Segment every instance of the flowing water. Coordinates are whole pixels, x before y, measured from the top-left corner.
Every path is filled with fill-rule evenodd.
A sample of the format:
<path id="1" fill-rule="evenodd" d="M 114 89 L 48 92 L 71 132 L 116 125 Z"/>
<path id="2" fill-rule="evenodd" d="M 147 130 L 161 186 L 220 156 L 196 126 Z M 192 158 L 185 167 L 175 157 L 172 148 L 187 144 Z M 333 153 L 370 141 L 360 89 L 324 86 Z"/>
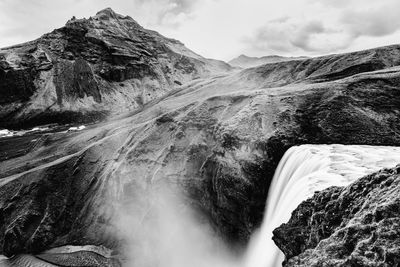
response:
<path id="1" fill-rule="evenodd" d="M 366 175 L 384 168 L 390 168 L 400 163 L 400 147 L 367 146 L 351 145 L 303 145 L 290 148 L 281 160 L 277 168 L 270 187 L 266 207 L 263 223 L 260 230 L 255 235 L 249 246 L 248 252 L 245 261 L 245 267 L 273 267 L 280 266 L 284 258 L 283 253 L 277 248 L 272 240 L 272 231 L 283 223 L 286 223 L 290 218 L 292 211 L 303 201 L 311 197 L 316 191 L 320 191 L 331 186 L 345 186 Z"/>
<path id="2" fill-rule="evenodd" d="M 331 186 L 345 186 L 359 178 L 383 168 L 390 168 L 400 163 L 400 147 L 389 147 L 346 145 L 303 145 L 290 148 L 281 160 L 277 168 L 269 190 L 264 220 L 261 228 L 251 241 L 245 257 L 240 259 L 235 255 L 231 255 L 207 228 L 197 222 L 196 217 L 186 213 L 182 213 L 180 199 L 171 199 L 155 191 L 154 203 L 152 209 L 156 216 L 149 216 L 147 212 L 142 219 L 134 209 L 122 209 L 120 219 L 116 225 L 127 240 L 127 252 L 128 258 L 123 266 L 148 267 L 182 267 L 186 266 L 207 267 L 272 267 L 281 266 L 283 255 L 272 241 L 272 232 L 275 228 L 289 220 L 292 212 L 300 203 L 313 195 L 315 191 L 319 191 Z M 35 267 L 56 266 L 37 257 L 29 255 L 20 255 L 10 260 L 0 258 L 0 266 L 22 267 L 29 266 Z M 52 256 L 50 251 L 46 258 Z"/>

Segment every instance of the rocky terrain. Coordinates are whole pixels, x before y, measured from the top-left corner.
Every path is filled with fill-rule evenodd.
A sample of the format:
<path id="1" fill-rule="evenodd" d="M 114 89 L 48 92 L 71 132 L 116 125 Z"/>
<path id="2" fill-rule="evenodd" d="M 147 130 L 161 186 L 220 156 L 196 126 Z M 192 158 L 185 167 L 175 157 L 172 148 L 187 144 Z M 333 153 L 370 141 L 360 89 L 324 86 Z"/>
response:
<path id="1" fill-rule="evenodd" d="M 266 64 L 273 63 L 289 61 L 296 60 L 304 60 L 308 58 L 306 57 L 286 57 L 275 55 L 259 57 L 250 57 L 245 55 L 241 55 L 238 57 L 233 59 L 228 62 L 231 66 L 242 68 L 250 68 L 255 67 Z"/>
<path id="2" fill-rule="evenodd" d="M 167 38 L 153 31 L 144 29 L 130 17 L 117 14 L 112 9 L 105 9 L 88 19 L 79 19 L 73 18 L 63 27 L 41 37 L 34 41 L 0 50 L 0 127 L 24 127 L 55 122 L 60 123 L 96 121 L 109 115 L 139 109 L 150 101 L 159 97 L 193 79 L 228 71 L 232 68 L 224 62 L 206 59 L 189 50 L 179 41 Z"/>
<path id="3" fill-rule="evenodd" d="M 376 173 L 366 176 L 346 188 L 333 187 L 317 193 L 311 198 L 300 205 L 292 214 L 290 221 L 275 230 L 273 239 L 279 247 L 285 254 L 286 258 L 284 266 L 398 266 L 400 262 L 400 235 L 399 228 L 400 220 L 399 216 L 400 204 L 400 165 L 392 169 L 384 169 Z"/>
<path id="4" fill-rule="evenodd" d="M 1 105 L 4 116 L 2 125 L 13 122 L 35 122 L 44 115 L 46 123 L 56 115 L 78 110 L 90 118 L 93 111 L 109 111 L 116 107 L 125 110 L 125 100 L 133 105 L 133 112 L 118 116 L 109 116 L 107 120 L 89 126 L 80 132 L 58 131 L 0 139 L 1 156 L 0 171 L 0 253 L 9 256 L 22 253 L 39 253 L 50 248 L 66 245 L 101 245 L 118 252 L 125 243 L 115 223 L 118 209 L 127 205 L 138 212 L 136 217 L 147 216 L 149 203 L 148 195 L 152 190 L 163 187 L 172 187 L 182 192 L 190 204 L 214 227 L 215 231 L 231 244 L 240 248 L 262 221 L 269 184 L 278 163 L 287 149 L 295 144 L 322 143 L 385 145 L 400 145 L 400 46 L 392 46 L 345 54 L 262 65 L 256 68 L 213 75 L 216 71 L 230 69 L 228 65 L 194 55 L 179 43 L 142 28 L 129 18 L 104 10 L 89 20 L 71 20 L 66 26 L 31 43 L 3 50 L 2 72 L 0 81 L 1 95 L 8 101 Z M 43 67 L 40 75 L 45 75 L 42 85 L 26 73 L 35 72 Z M 151 95 L 140 102 L 142 107 L 137 111 L 138 102 L 128 100 L 144 92 Z M 43 48 L 45 56 L 38 56 L 39 46 Z M 16 83 L 18 90 L 11 90 L 9 83 Z M 167 76 L 166 65 L 175 74 Z M 121 29 L 122 25 L 130 27 L 128 31 Z M 121 48 L 121 42 L 132 44 Z M 41 102 L 53 95 L 50 102 Z M 139 52 L 141 59 L 132 56 Z M 36 113 L 39 101 L 42 108 Z M 148 87 L 153 81 L 158 86 Z"/>

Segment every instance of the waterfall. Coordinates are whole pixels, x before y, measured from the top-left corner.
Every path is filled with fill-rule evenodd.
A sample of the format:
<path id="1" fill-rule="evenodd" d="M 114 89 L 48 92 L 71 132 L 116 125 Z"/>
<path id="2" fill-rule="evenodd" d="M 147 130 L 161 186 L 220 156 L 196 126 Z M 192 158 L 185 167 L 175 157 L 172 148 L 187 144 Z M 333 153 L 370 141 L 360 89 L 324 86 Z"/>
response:
<path id="1" fill-rule="evenodd" d="M 285 255 L 277 248 L 272 240 L 272 231 L 283 223 L 289 220 L 292 212 L 301 202 L 311 197 L 316 191 L 320 191 L 331 186 L 345 186 L 359 178 L 383 168 L 391 168 L 400 162 L 400 147 L 367 146 L 349 145 L 303 145 L 290 148 L 282 158 L 276 170 L 269 190 L 265 214 L 261 228 L 254 236 L 249 246 L 245 261 L 245 267 L 280 267 Z"/>
<path id="2" fill-rule="evenodd" d="M 270 187 L 266 207 L 265 215 L 262 226 L 252 239 L 244 259 L 236 257 L 213 233 L 207 226 L 197 221 L 197 216 L 189 211 L 182 212 L 182 207 L 187 208 L 179 197 L 173 192 L 164 192 L 162 188 L 152 193 L 150 209 L 145 211 L 143 216 L 138 216 L 139 212 L 134 207 L 129 205 L 120 210 L 116 225 L 121 233 L 126 237 L 126 246 L 127 256 L 123 266 L 150 266 L 173 267 L 189 266 L 200 267 L 210 266 L 215 267 L 274 267 L 281 266 L 284 256 L 272 241 L 272 231 L 280 225 L 288 221 L 292 212 L 300 203 L 313 195 L 315 191 L 319 191 L 331 186 L 344 186 L 367 174 L 372 173 L 386 167 L 390 168 L 400 163 L 400 147 L 388 147 L 345 145 L 302 145 L 290 148 L 282 158 L 277 168 Z M 19 255 L 10 259 L 0 259 L 0 266 L 10 266 L 21 267 L 30 266 L 39 267 L 56 266 L 42 260 L 52 256 L 53 251 L 49 251 L 39 256 L 27 255 Z"/>

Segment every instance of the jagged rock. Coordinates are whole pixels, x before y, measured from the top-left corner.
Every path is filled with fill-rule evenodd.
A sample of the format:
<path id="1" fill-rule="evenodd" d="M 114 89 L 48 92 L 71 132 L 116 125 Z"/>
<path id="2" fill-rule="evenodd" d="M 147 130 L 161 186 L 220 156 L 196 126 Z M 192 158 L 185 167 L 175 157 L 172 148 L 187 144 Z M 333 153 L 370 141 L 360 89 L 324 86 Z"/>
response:
<path id="1" fill-rule="evenodd" d="M 156 32 L 144 29 L 130 17 L 117 14 L 112 9 L 105 9 L 88 19 L 72 19 L 63 27 L 45 35 L 34 41 L 0 50 L 0 127 L 13 127 L 34 125 L 55 122 L 65 114 L 65 122 L 89 121 L 93 118 L 102 118 L 109 114 L 138 109 L 144 104 L 167 93 L 182 84 L 195 78 L 203 77 L 231 70 L 230 66 L 223 62 L 203 58 L 188 49 L 178 41 L 164 37 Z M 77 116 L 69 115 L 74 112 Z"/>
<path id="2" fill-rule="evenodd" d="M 284 266 L 398 266 L 400 262 L 400 218 L 399 214 L 400 208 L 400 165 L 392 169 L 385 169 L 362 178 L 356 182 L 344 188 L 333 187 L 317 193 L 311 198 L 300 205 L 292 214 L 290 221 L 274 230 L 274 241 L 285 254 L 286 258 Z"/>

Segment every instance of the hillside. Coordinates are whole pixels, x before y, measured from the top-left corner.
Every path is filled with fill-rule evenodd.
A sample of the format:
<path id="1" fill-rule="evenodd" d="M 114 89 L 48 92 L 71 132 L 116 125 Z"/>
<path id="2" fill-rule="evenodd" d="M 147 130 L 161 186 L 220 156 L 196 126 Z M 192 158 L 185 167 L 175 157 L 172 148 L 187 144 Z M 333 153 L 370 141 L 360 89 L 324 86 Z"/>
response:
<path id="1" fill-rule="evenodd" d="M 69 244 L 101 244 L 118 252 L 121 245 L 114 220 L 117 208 L 133 201 L 139 216 L 145 215 L 150 202 L 149 193 L 152 189 L 169 186 L 182 190 L 191 203 L 214 227 L 218 233 L 232 244 L 245 244 L 253 231 L 261 223 L 270 180 L 283 154 L 291 145 L 313 143 L 330 143 L 384 145 L 400 145 L 400 75 L 399 60 L 400 46 L 391 46 L 364 51 L 297 61 L 268 64 L 260 67 L 193 81 L 144 106 L 141 111 L 91 126 L 80 132 L 57 132 L 0 139 L 0 147 L 2 151 L 0 191 L 0 251 L 7 255 L 23 252 L 37 253 L 52 247 Z M 13 149 L 22 149 L 18 154 L 13 153 Z"/>
<path id="2" fill-rule="evenodd" d="M 238 57 L 233 59 L 228 62 L 231 66 L 243 68 L 250 68 L 255 67 L 266 64 L 273 63 L 289 61 L 296 60 L 303 60 L 308 58 L 306 57 L 286 57 L 275 55 L 259 57 L 250 57 L 245 55 L 241 55 Z"/>
<path id="3" fill-rule="evenodd" d="M 56 122 L 60 123 L 93 121 L 104 118 L 110 115 L 142 108 L 147 103 L 164 95 L 168 92 L 193 79 L 214 75 L 231 70 L 229 65 L 221 61 L 206 59 L 194 53 L 178 41 L 164 37 L 156 32 L 145 29 L 130 17 L 117 14 L 112 9 L 105 9 L 88 19 L 79 19 L 73 18 L 63 27 L 45 35 L 34 41 L 0 50 L 0 127 L 18 127 Z"/>

